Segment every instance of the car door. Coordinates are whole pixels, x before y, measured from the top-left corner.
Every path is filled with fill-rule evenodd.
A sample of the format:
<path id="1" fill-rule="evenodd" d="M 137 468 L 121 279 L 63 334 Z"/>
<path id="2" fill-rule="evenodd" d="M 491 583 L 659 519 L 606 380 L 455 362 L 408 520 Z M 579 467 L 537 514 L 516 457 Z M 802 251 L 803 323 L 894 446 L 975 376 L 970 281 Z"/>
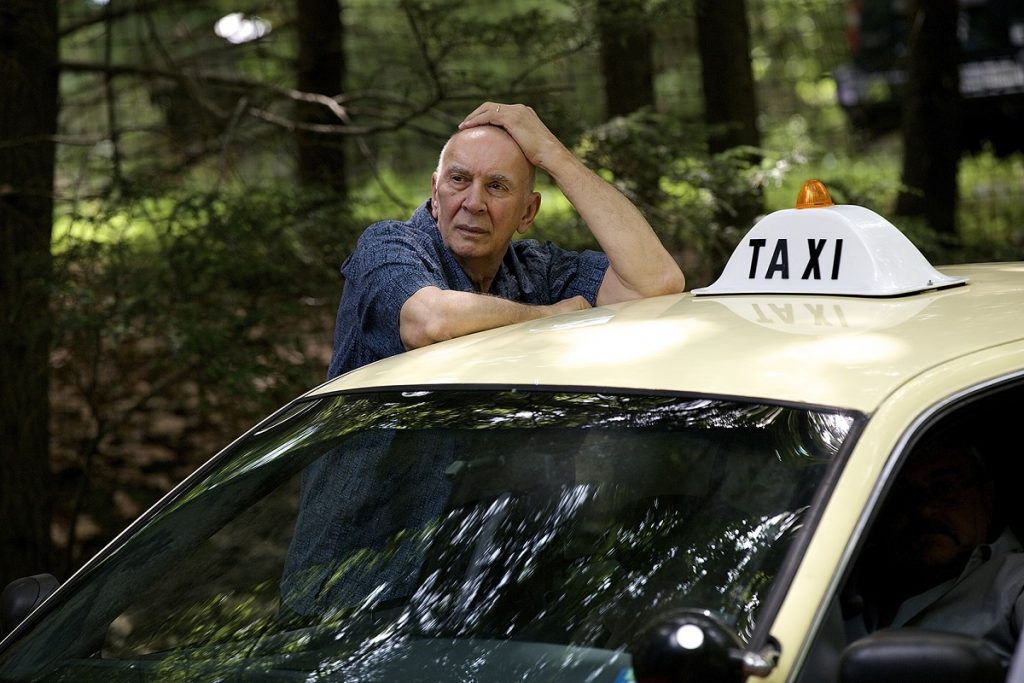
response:
<path id="1" fill-rule="evenodd" d="M 888 461 L 894 464 L 878 485 L 882 493 L 865 516 L 870 519 L 829 605 L 798 680 L 930 680 L 1002 680 L 1009 667 L 1008 681 L 1024 681 L 1024 655 L 1017 646 L 1024 592 L 1024 556 L 1018 540 L 1024 532 L 1024 512 L 1019 507 L 1019 483 L 1024 465 L 1017 417 L 1024 394 L 1024 385 L 1015 377 L 942 400 L 897 447 Z M 934 553 L 948 552 L 949 564 L 930 581 L 901 579 L 901 571 L 913 565 L 919 578 L 928 572 L 924 560 L 907 557 L 928 548 Z M 971 532 L 949 528 L 965 510 L 978 512 L 987 524 L 972 541 Z M 898 530 L 907 518 L 922 529 L 920 536 Z M 966 469 L 947 468 L 949 460 L 963 464 Z M 864 587 L 870 574 L 878 585 Z M 895 589 L 903 580 L 908 589 Z M 886 602 L 877 596 L 891 594 Z M 963 456 L 943 455 L 955 451 Z"/>

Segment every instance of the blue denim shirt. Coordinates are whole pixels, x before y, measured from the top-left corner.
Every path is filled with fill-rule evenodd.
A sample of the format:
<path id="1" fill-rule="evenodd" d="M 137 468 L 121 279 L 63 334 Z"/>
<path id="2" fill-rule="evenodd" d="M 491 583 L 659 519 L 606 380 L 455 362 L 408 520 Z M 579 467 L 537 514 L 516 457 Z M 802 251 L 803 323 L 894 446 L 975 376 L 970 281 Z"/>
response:
<path id="1" fill-rule="evenodd" d="M 345 283 L 337 316 L 333 352 L 328 373 L 329 379 L 366 364 L 404 351 L 399 332 L 399 314 L 406 300 L 422 287 L 431 286 L 446 290 L 474 291 L 473 285 L 444 243 L 436 222 L 431 214 L 429 200 L 416 210 L 408 222 L 390 220 L 372 224 L 361 236 L 354 252 L 340 267 Z M 608 264 L 607 256 L 597 251 L 570 252 L 550 243 L 541 244 L 535 240 L 516 240 L 511 243 L 490 289 L 489 294 L 527 304 L 546 305 L 578 295 L 584 296 L 593 306 Z"/>

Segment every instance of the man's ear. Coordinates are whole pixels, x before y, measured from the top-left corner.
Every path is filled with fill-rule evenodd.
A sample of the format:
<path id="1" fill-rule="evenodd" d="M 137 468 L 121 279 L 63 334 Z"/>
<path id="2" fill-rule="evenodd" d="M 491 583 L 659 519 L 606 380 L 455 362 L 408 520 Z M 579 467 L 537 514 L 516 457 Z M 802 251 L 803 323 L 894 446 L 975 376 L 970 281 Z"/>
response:
<path id="1" fill-rule="evenodd" d="M 437 184 L 438 175 L 436 171 L 432 174 L 431 181 L 431 195 L 430 210 L 431 214 L 436 221 L 438 218 L 438 207 Z"/>
<path id="2" fill-rule="evenodd" d="M 541 201 L 541 194 L 538 192 L 532 192 L 525 211 L 517 230 L 517 233 L 524 234 L 535 219 L 540 207 Z"/>

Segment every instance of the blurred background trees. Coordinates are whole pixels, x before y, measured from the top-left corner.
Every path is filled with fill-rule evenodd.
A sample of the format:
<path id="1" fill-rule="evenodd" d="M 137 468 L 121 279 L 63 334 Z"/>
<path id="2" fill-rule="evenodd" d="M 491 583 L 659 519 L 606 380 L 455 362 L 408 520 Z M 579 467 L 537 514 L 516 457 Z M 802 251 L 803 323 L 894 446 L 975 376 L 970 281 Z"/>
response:
<path id="1" fill-rule="evenodd" d="M 997 142 L 933 127 L 931 77 L 949 87 L 928 56 L 950 39 L 948 22 L 919 23 L 925 33 L 908 35 L 909 17 L 842 0 L 510 0 L 504 3 L 447 3 L 435 0 L 0 0 L 0 183 L 3 449 L 0 487 L 5 525 L 0 581 L 46 569 L 63 578 L 183 476 L 263 415 L 323 379 L 340 286 L 339 265 L 366 224 L 382 218 L 405 218 L 426 197 L 438 150 L 463 116 L 483 100 L 530 103 L 566 143 L 639 205 L 687 271 L 689 287 L 708 283 L 758 213 L 790 206 L 805 177 L 823 178 L 837 201 L 862 204 L 885 214 L 936 191 L 902 162 L 915 140 L 955 142 L 951 224 L 909 207 L 897 223 L 936 261 L 1024 257 L 1024 177 L 1019 124 L 1003 130 Z M 566 202 L 543 184 L 545 208 L 532 236 L 577 248 L 593 244 Z M 1024 23 L 1003 0 L 991 0 L 1003 18 L 1008 49 L 1024 39 Z M 912 11 L 948 9 L 953 0 L 917 0 Z M 889 73 L 904 73 L 922 89 L 904 94 Z M 907 116 L 875 115 L 905 106 Z"/>

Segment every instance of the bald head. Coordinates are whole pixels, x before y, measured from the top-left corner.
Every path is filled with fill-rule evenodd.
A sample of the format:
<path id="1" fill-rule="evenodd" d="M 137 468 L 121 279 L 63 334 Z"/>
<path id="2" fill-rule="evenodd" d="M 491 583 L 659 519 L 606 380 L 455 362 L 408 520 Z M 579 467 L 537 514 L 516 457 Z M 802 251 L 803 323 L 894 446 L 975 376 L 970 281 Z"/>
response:
<path id="1" fill-rule="evenodd" d="M 534 191 L 536 179 L 536 168 L 526 157 L 517 143 L 503 128 L 491 125 L 484 125 L 458 131 L 451 136 L 443 147 L 439 156 L 437 171 L 439 175 L 445 168 L 447 163 L 452 161 L 450 153 L 455 148 L 461 153 L 474 154 L 487 154 L 500 166 L 506 167 L 517 176 L 518 183 L 527 194 Z"/>

